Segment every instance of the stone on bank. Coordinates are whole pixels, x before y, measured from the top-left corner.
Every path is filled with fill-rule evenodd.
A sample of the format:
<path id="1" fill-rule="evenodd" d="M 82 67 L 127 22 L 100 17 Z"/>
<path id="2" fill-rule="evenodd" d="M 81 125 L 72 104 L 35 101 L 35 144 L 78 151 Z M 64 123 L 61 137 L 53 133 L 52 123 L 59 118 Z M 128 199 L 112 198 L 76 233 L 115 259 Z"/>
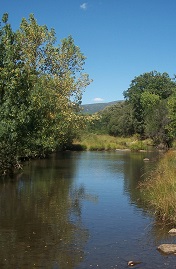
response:
<path id="1" fill-rule="evenodd" d="M 157 249 L 163 253 L 164 254 L 176 254 L 176 244 L 161 244 Z"/>

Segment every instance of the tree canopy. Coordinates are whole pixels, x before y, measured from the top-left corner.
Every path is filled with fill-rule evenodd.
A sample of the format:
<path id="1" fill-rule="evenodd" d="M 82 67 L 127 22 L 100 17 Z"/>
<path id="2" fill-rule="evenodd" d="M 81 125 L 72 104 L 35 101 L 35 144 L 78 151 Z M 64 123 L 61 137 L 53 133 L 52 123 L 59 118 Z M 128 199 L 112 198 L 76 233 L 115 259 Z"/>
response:
<path id="1" fill-rule="evenodd" d="M 176 91 L 176 84 L 174 80 L 172 80 L 166 72 L 162 73 L 160 73 L 156 71 L 152 71 L 148 73 L 145 73 L 133 79 L 128 90 L 124 92 L 124 98 L 132 104 L 134 109 L 134 117 L 136 121 L 134 126 L 135 132 L 141 134 L 139 135 L 143 135 L 145 131 L 145 121 L 144 119 L 147 112 L 145 111 L 150 111 L 149 106 L 150 108 L 156 105 L 156 101 L 167 99 L 170 96 Z"/>
<path id="2" fill-rule="evenodd" d="M 62 148 L 66 144 L 71 141 L 78 129 L 85 124 L 85 118 L 79 114 L 81 100 L 84 89 L 88 86 L 91 81 L 86 73 L 83 72 L 83 68 L 86 58 L 80 50 L 80 48 L 74 44 L 74 39 L 70 36 L 63 39 L 59 45 L 56 45 L 56 37 L 53 29 L 49 30 L 46 25 L 42 26 L 38 25 L 34 15 L 30 15 L 28 20 L 23 17 L 19 29 L 14 32 L 11 26 L 8 22 L 8 14 L 4 14 L 2 20 L 0 27 L 0 153 L 0 161 L 1 173 L 5 173 L 10 170 L 13 172 L 15 166 L 18 166 L 18 161 L 20 156 L 31 156 L 45 154 L 58 148 Z"/>

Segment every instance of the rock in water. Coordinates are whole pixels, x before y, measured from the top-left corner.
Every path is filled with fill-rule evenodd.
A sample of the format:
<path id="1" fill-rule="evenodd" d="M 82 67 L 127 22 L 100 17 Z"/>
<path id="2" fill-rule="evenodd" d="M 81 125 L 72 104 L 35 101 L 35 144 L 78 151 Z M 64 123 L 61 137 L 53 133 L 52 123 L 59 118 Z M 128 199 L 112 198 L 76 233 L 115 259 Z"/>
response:
<path id="1" fill-rule="evenodd" d="M 163 244 L 161 245 L 160 245 L 157 249 L 163 253 L 166 254 L 176 254 L 176 244 Z"/>
<path id="2" fill-rule="evenodd" d="M 174 228 L 172 228 L 168 233 L 172 235 L 176 235 L 176 229 Z"/>

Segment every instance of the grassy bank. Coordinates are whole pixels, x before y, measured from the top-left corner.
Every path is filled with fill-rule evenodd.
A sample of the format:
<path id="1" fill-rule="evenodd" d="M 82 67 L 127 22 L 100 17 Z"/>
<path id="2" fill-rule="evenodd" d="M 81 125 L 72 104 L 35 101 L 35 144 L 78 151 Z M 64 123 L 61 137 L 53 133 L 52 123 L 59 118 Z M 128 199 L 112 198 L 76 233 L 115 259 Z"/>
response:
<path id="1" fill-rule="evenodd" d="M 176 151 L 168 151 L 162 158 L 159 162 L 156 169 L 151 173 L 148 179 L 144 182 L 140 184 L 140 189 L 143 194 L 142 196 L 146 204 L 153 210 L 156 217 L 161 220 L 173 223 L 176 223 Z"/>
<path id="2" fill-rule="evenodd" d="M 129 138 L 119 137 L 115 137 L 107 135 L 102 135 L 92 134 L 88 133 L 90 134 L 83 134 L 80 139 L 74 141 L 73 145 L 75 148 L 86 150 L 98 150 L 96 151 L 107 150 L 125 149 L 129 149 L 134 151 L 141 150 L 146 150 L 151 143 L 149 140 L 141 141 L 135 136 Z"/>

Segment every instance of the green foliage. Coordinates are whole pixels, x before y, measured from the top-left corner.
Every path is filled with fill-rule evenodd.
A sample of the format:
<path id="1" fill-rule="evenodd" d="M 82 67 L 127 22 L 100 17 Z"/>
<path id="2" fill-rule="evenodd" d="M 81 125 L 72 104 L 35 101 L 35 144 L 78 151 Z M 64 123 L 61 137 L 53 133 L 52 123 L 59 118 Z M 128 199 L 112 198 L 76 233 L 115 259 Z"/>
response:
<path id="1" fill-rule="evenodd" d="M 176 92 L 174 93 L 169 97 L 167 105 L 169 113 L 169 117 L 170 121 L 168 125 L 168 128 L 169 132 L 173 139 L 176 138 Z"/>
<path id="2" fill-rule="evenodd" d="M 74 143 L 77 147 L 77 145 L 81 145 L 84 149 L 91 150 L 99 151 L 104 150 L 108 150 L 125 149 L 123 150 L 129 149 L 134 150 L 147 149 L 147 145 L 152 143 L 148 140 L 142 141 L 138 140 L 137 136 L 129 137 L 130 138 L 120 137 L 115 137 L 108 135 L 100 135 L 89 133 L 86 134 L 85 131 L 79 138 L 79 139 L 74 140 Z"/>
<path id="3" fill-rule="evenodd" d="M 130 102 L 133 106 L 135 123 L 134 128 L 135 133 L 139 133 L 142 137 L 145 133 L 145 117 L 150 108 L 153 108 L 159 100 L 164 100 L 168 98 L 175 90 L 176 92 L 176 83 L 171 79 L 167 73 L 160 73 L 155 71 L 151 71 L 153 72 L 145 73 L 133 79 L 128 90 L 124 92 L 124 96 L 126 100 Z"/>
<path id="4" fill-rule="evenodd" d="M 171 147 L 173 141 L 176 136 L 176 94 L 176 85 L 175 81 L 171 79 L 167 73 L 162 74 L 155 71 L 147 73 L 134 78 L 131 83 L 129 89 L 124 94 L 126 100 L 107 107 L 99 112 L 100 119 L 93 123 L 95 124 L 88 127 L 88 131 L 100 134 L 107 134 L 115 136 L 122 136 L 126 137 L 138 134 L 141 139 L 148 138 L 152 139 L 155 145 L 159 145 L 166 148 Z M 138 145 L 133 145 L 135 147 L 138 149 Z"/>
<path id="5" fill-rule="evenodd" d="M 145 114 L 146 116 L 151 110 L 152 108 L 153 110 L 153 107 L 157 106 L 158 102 L 159 104 L 160 99 L 159 95 L 153 93 L 147 92 L 149 91 L 144 91 L 141 95 L 140 101 Z"/>
<path id="6" fill-rule="evenodd" d="M 92 125 L 88 127 L 88 131 L 100 134 L 107 134 L 115 136 L 129 136 L 133 134 L 133 123 L 132 106 L 126 102 L 119 102 L 114 105 L 109 106 L 99 112 L 99 119 L 96 120 Z"/>
<path id="7" fill-rule="evenodd" d="M 171 79 L 167 73 L 162 74 L 155 71 L 148 73 L 144 73 L 144 74 L 134 78 L 128 90 L 124 92 L 124 96 L 128 102 L 132 105 L 133 109 L 133 117 L 134 119 L 133 124 L 135 133 L 141 134 L 141 137 L 148 137 L 153 139 L 156 144 L 162 144 L 167 147 L 171 145 L 173 138 L 169 129 L 170 113 L 167 107 L 167 103 L 170 98 L 176 91 L 176 85 L 175 81 Z"/>
<path id="8" fill-rule="evenodd" d="M 153 107 L 145 118 L 145 134 L 149 137 L 153 139 L 155 145 L 163 144 L 165 148 L 166 147 L 171 147 L 173 139 L 173 137 L 172 137 L 168 127 L 169 123 L 169 117 L 167 105 L 167 101 L 166 100 L 162 100 L 154 107 Z"/>
<path id="9" fill-rule="evenodd" d="M 1 153 L 0 160 L 0 173 L 12 172 L 17 164 L 19 156 L 26 156 L 43 155 L 58 148 L 62 148 L 72 141 L 79 128 L 83 128 L 88 118 L 84 117 L 79 114 L 81 100 L 83 91 L 90 82 L 88 75 L 82 72 L 85 59 L 79 48 L 74 43 L 74 39 L 70 36 L 62 40 L 60 45 L 55 46 L 55 34 L 53 28 L 49 31 L 46 26 L 39 26 L 33 15 L 29 15 L 29 21 L 23 18 L 19 29 L 13 33 L 11 26 L 8 22 L 8 15 L 4 13 L 0 30 L 0 142 L 0 149 Z"/>
<path id="10" fill-rule="evenodd" d="M 136 141 L 132 143 L 131 143 L 129 147 L 131 151 L 132 151 L 147 150 L 147 146 L 144 142 L 140 141 Z"/>
<path id="11" fill-rule="evenodd" d="M 175 80 L 171 79 L 167 73 L 162 74 L 155 71 L 149 73 L 145 73 L 136 78 L 132 81 L 128 90 L 124 94 L 126 100 L 107 107 L 98 113 L 99 118 L 91 124 L 87 126 L 87 130 L 96 134 L 108 134 L 114 136 L 122 136 L 127 137 L 136 134 L 140 135 L 140 139 L 145 139 L 147 138 L 152 139 L 155 145 L 164 148 L 168 148 L 172 146 L 172 143 L 176 136 L 176 84 Z M 133 145 L 134 149 L 139 148 L 138 145 Z"/>

